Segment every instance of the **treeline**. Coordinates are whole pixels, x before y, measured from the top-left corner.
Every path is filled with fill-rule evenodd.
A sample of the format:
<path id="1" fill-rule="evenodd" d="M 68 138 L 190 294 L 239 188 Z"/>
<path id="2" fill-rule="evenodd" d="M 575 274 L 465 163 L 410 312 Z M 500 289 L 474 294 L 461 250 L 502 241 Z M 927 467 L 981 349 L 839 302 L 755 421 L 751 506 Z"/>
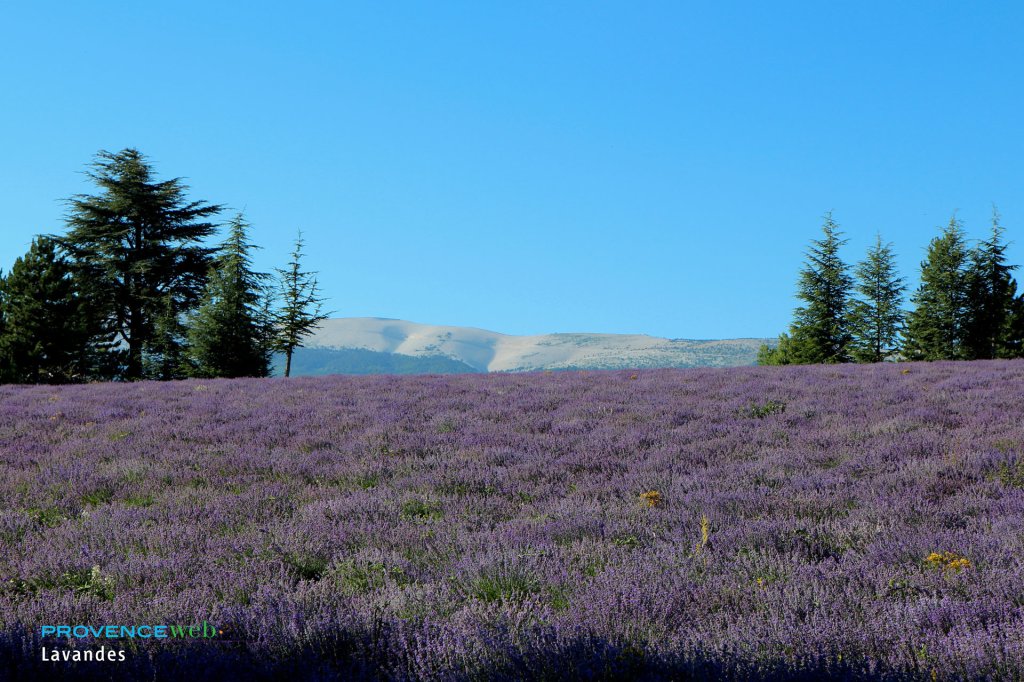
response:
<path id="1" fill-rule="evenodd" d="M 1017 285 L 1011 273 L 1018 267 L 1006 262 L 1004 232 L 998 212 L 994 210 L 990 235 L 970 246 L 963 225 L 956 217 L 930 243 L 920 271 L 920 285 L 911 297 L 912 310 L 903 310 L 906 282 L 897 271 L 893 247 L 879 236 L 862 261 L 851 269 L 839 256 L 840 248 L 847 243 L 830 213 L 824 217 L 823 238 L 812 241 L 799 275 L 797 296 L 804 304 L 796 309 L 788 333 L 781 334 L 777 346 L 761 346 L 757 362 L 767 365 L 857 362 L 879 362 L 887 360 L 964 360 L 1024 357 L 1024 295 L 1017 296 Z"/>
<path id="2" fill-rule="evenodd" d="M 135 148 L 115 153 L 100 151 L 89 166 L 88 176 L 100 191 L 69 198 L 65 233 L 35 236 L 28 251 L 5 274 L 0 271 L 0 383 L 68 383 L 95 380 L 166 380 L 193 377 L 268 377 L 273 353 L 284 353 L 289 375 L 293 351 L 325 316 L 315 274 L 301 269 L 302 241 L 300 232 L 289 263 L 273 276 L 253 270 L 252 253 L 257 247 L 248 241 L 249 225 L 240 212 L 228 222 L 226 238 L 218 248 L 207 244 L 222 226 L 214 220 L 226 207 L 187 198 L 181 179 L 156 180 L 151 163 Z"/>

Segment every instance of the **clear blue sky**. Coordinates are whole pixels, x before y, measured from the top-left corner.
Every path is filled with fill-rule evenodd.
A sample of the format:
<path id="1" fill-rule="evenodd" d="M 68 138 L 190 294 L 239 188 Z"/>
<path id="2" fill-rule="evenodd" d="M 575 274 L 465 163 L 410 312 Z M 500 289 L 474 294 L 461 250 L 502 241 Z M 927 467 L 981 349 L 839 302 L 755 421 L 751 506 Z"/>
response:
<path id="1" fill-rule="evenodd" d="M 35 233 L 63 231 L 64 198 L 93 189 L 81 173 L 96 152 L 134 146 L 150 157 L 160 177 L 184 176 L 193 197 L 244 209 L 262 251 L 257 264 L 265 270 L 281 264 L 299 227 L 335 316 L 378 316 L 493 329 L 509 333 L 634 332 L 689 339 L 775 335 L 788 325 L 802 253 L 830 208 L 850 239 L 845 257 L 856 262 L 878 231 L 895 244 L 904 274 L 914 281 L 927 242 L 956 210 L 973 238 L 986 234 L 993 202 L 1003 214 L 1014 262 L 1024 262 L 1024 5 L 1015 2 L 739 3 L 631 2 L 215 3 L 186 0 L 173 3 L 6 3 L 0 11 L 0 140 L 0 265 L 6 270 Z"/>

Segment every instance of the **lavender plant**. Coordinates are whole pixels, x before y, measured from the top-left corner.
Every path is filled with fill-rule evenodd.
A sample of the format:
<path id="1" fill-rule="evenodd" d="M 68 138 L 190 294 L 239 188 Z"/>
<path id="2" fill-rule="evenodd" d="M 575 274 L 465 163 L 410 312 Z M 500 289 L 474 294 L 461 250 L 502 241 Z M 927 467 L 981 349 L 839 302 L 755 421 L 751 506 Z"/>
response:
<path id="1" fill-rule="evenodd" d="M 807 366 L 534 374 L 249 379 L 69 386 L 0 387 L 0 678 L 237 679 L 476 679 L 1020 679 L 1024 672 L 1024 487 L 1019 482 L 1024 445 L 1024 361 L 915 365 Z M 206 620 L 224 632 L 211 639 L 78 641 L 78 648 L 112 645 L 126 650 L 126 661 L 106 665 L 43 662 L 39 650 L 76 644 L 40 635 L 42 624 L 195 623 Z"/>

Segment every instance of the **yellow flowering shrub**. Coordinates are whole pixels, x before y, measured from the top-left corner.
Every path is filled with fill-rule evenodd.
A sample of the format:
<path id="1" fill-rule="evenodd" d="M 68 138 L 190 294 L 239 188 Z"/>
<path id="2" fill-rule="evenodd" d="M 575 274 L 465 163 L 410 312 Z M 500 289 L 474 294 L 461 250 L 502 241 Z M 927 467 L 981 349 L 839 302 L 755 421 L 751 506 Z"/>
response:
<path id="1" fill-rule="evenodd" d="M 660 507 L 664 502 L 662 494 L 656 490 L 651 490 L 641 494 L 640 497 L 643 502 L 649 507 Z"/>
<path id="2" fill-rule="evenodd" d="M 971 564 L 970 560 L 963 556 L 950 551 L 944 552 L 931 552 L 924 560 L 925 565 L 931 568 L 949 570 L 947 571 L 958 572 L 965 569 L 970 568 Z"/>

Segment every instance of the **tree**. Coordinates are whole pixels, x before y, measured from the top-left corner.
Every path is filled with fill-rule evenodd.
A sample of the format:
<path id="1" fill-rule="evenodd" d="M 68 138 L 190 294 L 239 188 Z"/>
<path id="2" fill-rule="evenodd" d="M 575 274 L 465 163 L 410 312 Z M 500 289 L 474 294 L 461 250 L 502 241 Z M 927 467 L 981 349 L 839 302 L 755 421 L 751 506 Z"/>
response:
<path id="1" fill-rule="evenodd" d="M 921 264 L 921 284 L 912 297 L 915 308 L 908 314 L 903 354 L 911 360 L 939 360 L 962 359 L 968 357 L 965 341 L 965 323 L 968 313 L 968 278 L 966 270 L 969 255 L 961 222 L 954 215 L 941 235 L 932 239 L 927 250 L 926 258 Z"/>
<path id="2" fill-rule="evenodd" d="M 898 350 L 900 333 L 903 323 L 902 299 L 905 289 L 904 280 L 898 276 L 892 244 L 883 244 L 881 235 L 877 235 L 875 245 L 868 250 L 865 260 L 858 264 L 855 269 L 856 282 L 855 290 L 861 297 L 852 302 L 850 312 L 850 329 L 852 334 L 851 353 L 857 362 L 881 362 Z"/>
<path id="3" fill-rule="evenodd" d="M 221 206 L 186 199 L 186 186 L 178 179 L 154 181 L 152 167 L 138 150 L 126 149 L 116 153 L 99 151 L 87 174 L 101 189 L 100 195 L 76 195 L 69 200 L 68 234 L 55 237 L 71 256 L 82 281 L 90 283 L 89 297 L 104 304 L 103 318 L 122 346 L 124 358 L 122 378 L 132 380 L 145 377 L 146 366 L 166 368 L 167 343 L 177 343 L 171 333 L 157 338 L 158 319 L 187 312 L 196 306 L 205 285 L 212 249 L 200 244 L 215 231 L 215 224 L 205 220 L 223 210 Z"/>
<path id="4" fill-rule="evenodd" d="M 186 346 L 187 330 L 182 321 L 183 313 L 181 304 L 175 296 L 163 296 L 163 308 L 154 318 L 152 339 L 147 343 L 143 356 L 143 375 L 148 378 L 160 380 L 184 379 L 190 375 L 186 358 L 187 350 Z"/>
<path id="5" fill-rule="evenodd" d="M 0 376 L 6 381 L 21 383 L 64 383 L 84 379 L 89 372 L 89 359 L 91 330 L 87 302 L 80 294 L 69 263 L 59 251 L 55 242 L 45 237 L 36 237 L 25 255 L 17 259 L 7 276 L 0 283 L 0 306 L 3 310 L 3 324 L 0 333 Z"/>
<path id="6" fill-rule="evenodd" d="M 852 338 L 848 328 L 849 291 L 852 285 L 847 266 L 839 257 L 839 248 L 846 243 L 829 211 L 824 217 L 823 229 L 824 237 L 819 240 L 812 240 L 805 264 L 799 275 L 797 296 L 807 304 L 796 309 L 788 333 L 783 333 L 774 347 L 763 345 L 759 350 L 757 363 L 763 365 L 832 363 L 849 361 L 849 346 Z"/>
<path id="7" fill-rule="evenodd" d="M 784 344 L 780 338 L 780 347 L 788 362 L 796 364 L 845 362 L 849 360 L 848 348 L 851 337 L 847 328 L 848 295 L 852 284 L 847 265 L 840 259 L 838 251 L 847 241 L 840 238 L 841 234 L 829 211 L 824 217 L 822 239 L 812 241 L 806 256 L 807 260 L 799 276 L 797 296 L 807 304 L 795 309 L 788 339 Z"/>
<path id="8" fill-rule="evenodd" d="M 804 335 L 800 329 L 795 329 L 791 324 L 790 333 L 781 333 L 774 347 L 764 343 L 759 349 L 756 362 L 760 365 L 783 365 L 812 363 L 813 351 L 810 347 L 809 339 Z"/>
<path id="9" fill-rule="evenodd" d="M 758 350 L 756 361 L 757 365 L 780 365 L 789 364 L 780 352 L 779 349 L 783 342 L 783 338 L 788 336 L 785 334 L 781 334 L 777 343 L 774 346 L 767 343 L 763 343 Z"/>
<path id="10" fill-rule="evenodd" d="M 1004 358 L 1019 358 L 1024 357 L 1024 292 L 1013 300 L 1007 322 L 1007 335 L 997 357 Z"/>
<path id="11" fill-rule="evenodd" d="M 274 350 L 284 353 L 286 357 L 285 376 L 290 376 L 292 357 L 295 349 L 302 346 L 302 340 L 313 332 L 317 325 L 328 317 L 328 313 L 322 313 L 322 303 L 324 299 L 318 297 L 318 284 L 314 273 L 306 273 L 301 270 L 300 263 L 303 240 L 300 232 L 296 240 L 291 262 L 286 269 L 275 269 L 278 273 L 282 306 L 275 316 L 275 329 Z"/>
<path id="12" fill-rule="evenodd" d="M 6 279 L 3 274 L 2 269 L 0 269 L 0 383 L 4 383 L 10 381 L 11 362 L 3 341 L 6 333 L 7 304 L 5 294 L 5 285 Z"/>
<path id="13" fill-rule="evenodd" d="M 193 376 L 216 377 L 264 377 L 269 375 L 271 330 L 264 303 L 268 298 L 264 281 L 268 278 L 267 274 L 253 271 L 250 253 L 255 247 L 247 239 L 248 226 L 240 212 L 231 222 L 229 237 L 223 245 L 211 271 L 202 303 L 190 320 L 188 335 L 189 343 L 188 354 Z"/>
<path id="14" fill-rule="evenodd" d="M 993 207 L 992 230 L 989 239 L 981 241 L 970 253 L 966 274 L 966 280 L 968 316 L 964 326 L 964 356 L 971 359 L 990 359 L 998 357 L 1009 357 L 1013 355 L 1012 322 L 1016 297 L 1016 284 L 1011 273 L 1017 266 L 1007 264 L 1005 253 L 1007 245 L 1003 240 L 1004 229 L 1000 224 L 998 211 Z"/>

